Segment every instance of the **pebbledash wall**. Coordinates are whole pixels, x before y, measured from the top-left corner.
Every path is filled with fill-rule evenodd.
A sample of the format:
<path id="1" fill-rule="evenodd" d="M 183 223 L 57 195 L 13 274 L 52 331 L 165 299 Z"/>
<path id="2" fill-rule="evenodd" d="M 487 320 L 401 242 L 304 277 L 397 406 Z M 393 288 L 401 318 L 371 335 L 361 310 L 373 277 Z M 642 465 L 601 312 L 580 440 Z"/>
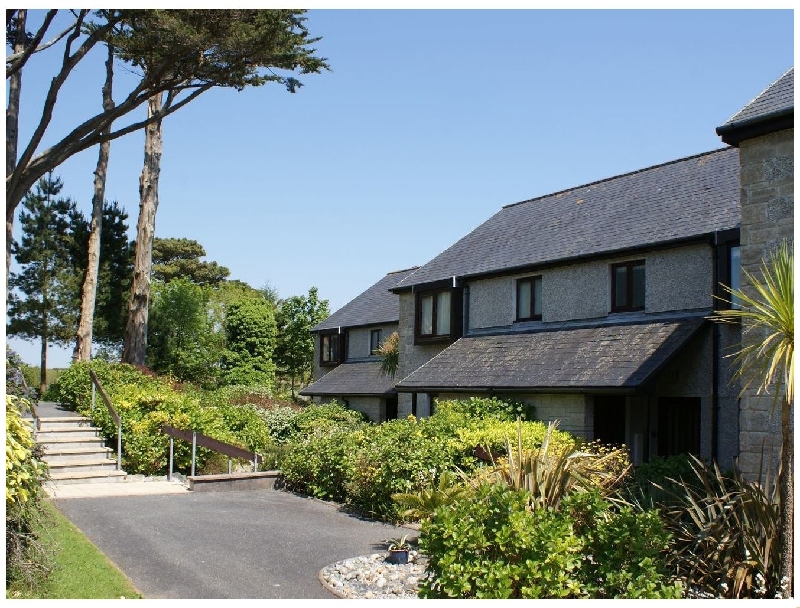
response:
<path id="1" fill-rule="evenodd" d="M 784 238 L 793 243 L 794 222 L 793 205 L 793 185 L 794 129 L 788 129 L 739 142 L 742 216 L 740 238 L 742 268 L 757 277 L 761 276 L 761 262 Z M 780 407 L 773 408 L 773 395 L 757 395 L 755 389 L 748 389 L 741 397 L 739 422 L 740 466 L 744 475 L 753 478 L 757 477 L 762 456 L 762 446 L 776 458 L 780 447 Z M 753 294 L 752 286 L 742 272 L 742 288 L 746 293 Z"/>

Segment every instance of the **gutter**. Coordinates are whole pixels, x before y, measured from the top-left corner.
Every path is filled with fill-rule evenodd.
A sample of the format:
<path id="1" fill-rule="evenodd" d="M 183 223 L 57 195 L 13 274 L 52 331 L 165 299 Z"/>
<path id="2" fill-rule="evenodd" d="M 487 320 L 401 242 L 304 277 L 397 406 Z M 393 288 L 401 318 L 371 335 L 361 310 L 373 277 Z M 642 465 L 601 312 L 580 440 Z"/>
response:
<path id="1" fill-rule="evenodd" d="M 794 110 L 793 106 L 754 118 L 724 125 L 716 128 L 716 132 L 721 138 L 723 142 L 738 148 L 741 141 L 754 138 L 774 132 L 794 128 L 793 119 Z"/>

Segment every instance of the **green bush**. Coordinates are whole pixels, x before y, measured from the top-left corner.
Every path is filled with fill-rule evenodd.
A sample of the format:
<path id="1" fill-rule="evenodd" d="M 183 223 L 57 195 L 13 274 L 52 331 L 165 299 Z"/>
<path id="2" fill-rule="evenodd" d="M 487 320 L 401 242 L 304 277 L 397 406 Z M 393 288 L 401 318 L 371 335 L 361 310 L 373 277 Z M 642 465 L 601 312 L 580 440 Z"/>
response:
<path id="1" fill-rule="evenodd" d="M 31 425 L 22 418 L 22 410 L 28 406 L 24 399 L 7 393 L 5 415 L 6 421 L 6 586 L 15 581 L 29 586 L 49 570 L 49 559 L 40 542 L 36 530 L 37 523 L 42 517 L 42 498 L 41 485 L 47 478 L 47 466 L 42 460 L 41 450 L 35 445 Z"/>
<path id="2" fill-rule="evenodd" d="M 668 583 L 664 573 L 663 556 L 668 538 L 656 513 L 635 513 L 629 509 L 616 512 L 595 493 L 573 494 L 563 502 L 561 509 L 530 508 L 531 496 L 525 491 L 518 491 L 503 485 L 486 484 L 480 487 L 473 498 L 437 509 L 432 520 L 422 523 L 419 548 L 429 557 L 428 574 L 420 589 L 420 596 L 427 598 L 643 598 L 680 597 L 680 587 Z"/>
<path id="3" fill-rule="evenodd" d="M 296 420 L 299 414 L 297 410 L 291 407 L 286 406 L 282 407 L 278 407 L 267 410 L 261 410 L 260 414 L 266 425 L 273 441 L 277 444 L 284 444 L 295 438 L 297 434 L 297 429 Z"/>
<path id="4" fill-rule="evenodd" d="M 452 467 L 454 458 L 452 444 L 444 437 L 432 436 L 425 433 L 425 422 L 409 418 L 389 421 L 379 425 L 371 425 L 356 433 L 358 447 L 350 477 L 346 481 L 347 502 L 363 512 L 382 519 L 394 520 L 398 518 L 399 507 L 392 499 L 392 494 L 415 492 L 436 481 L 440 473 Z"/>
<path id="5" fill-rule="evenodd" d="M 348 429 L 329 426 L 327 433 L 316 433 L 292 444 L 281 462 L 284 482 L 288 488 L 322 499 L 342 502 L 346 500 L 345 482 L 351 477 L 356 446 L 354 433 Z"/>
<path id="6" fill-rule="evenodd" d="M 59 400 L 70 408 L 90 417 L 100 429 L 109 446 L 117 446 L 117 428 L 98 393 L 95 408 L 91 409 L 91 385 L 89 369 L 93 369 L 122 420 L 123 434 L 123 468 L 130 473 L 152 475 L 165 473 L 168 469 L 169 437 L 160 431 L 164 425 L 186 430 L 193 430 L 224 442 L 239 446 L 249 451 L 261 453 L 274 451 L 267 426 L 253 406 L 230 405 L 221 394 L 207 398 L 208 394 L 194 389 L 179 391 L 167 381 L 143 373 L 133 366 L 96 361 L 75 363 L 62 374 L 57 385 Z M 191 470 L 191 443 L 184 441 L 174 440 L 174 470 L 187 472 Z M 224 458 L 205 448 L 198 448 L 196 456 L 196 472 L 202 472 L 205 466 L 220 466 L 213 463 Z"/>

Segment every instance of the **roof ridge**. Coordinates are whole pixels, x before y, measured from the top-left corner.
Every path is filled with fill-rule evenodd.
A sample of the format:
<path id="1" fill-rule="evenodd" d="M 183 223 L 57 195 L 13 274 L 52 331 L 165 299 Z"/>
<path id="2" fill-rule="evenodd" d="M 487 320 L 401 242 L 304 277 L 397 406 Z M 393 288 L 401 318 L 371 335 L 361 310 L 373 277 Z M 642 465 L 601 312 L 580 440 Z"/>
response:
<path id="1" fill-rule="evenodd" d="M 733 122 L 734 118 L 743 112 L 747 108 L 750 106 L 765 93 L 782 79 L 792 72 L 795 66 L 792 66 L 762 90 L 749 101 L 746 103 L 723 123 L 723 126 Z"/>
<path id="2" fill-rule="evenodd" d="M 644 168 L 579 185 L 562 190 L 545 194 L 540 196 L 509 204 L 503 206 L 502 209 L 509 208 L 528 203 L 538 201 L 560 195 L 580 189 L 612 181 L 620 178 L 627 177 L 693 159 L 708 156 L 732 149 L 736 149 L 730 146 L 716 149 L 702 153 L 692 155 L 650 166 Z"/>
<path id="3" fill-rule="evenodd" d="M 419 269 L 420 268 L 419 264 L 418 266 L 414 266 L 404 269 L 396 270 L 387 272 L 386 276 L 388 276 L 401 273 Z"/>

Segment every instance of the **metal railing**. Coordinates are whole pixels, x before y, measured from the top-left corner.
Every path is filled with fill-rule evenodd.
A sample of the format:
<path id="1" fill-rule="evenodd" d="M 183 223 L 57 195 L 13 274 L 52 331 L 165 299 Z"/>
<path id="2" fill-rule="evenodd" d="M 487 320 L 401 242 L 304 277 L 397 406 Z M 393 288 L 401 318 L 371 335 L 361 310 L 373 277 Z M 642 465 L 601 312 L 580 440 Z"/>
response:
<path id="1" fill-rule="evenodd" d="M 117 426 L 117 470 L 122 470 L 121 466 L 122 444 L 122 428 L 121 419 L 108 396 L 102 386 L 94 370 L 90 370 L 90 375 L 92 383 L 92 395 L 91 408 L 93 412 L 95 410 L 96 392 L 99 392 L 102 399 L 107 407 L 112 419 Z"/>
<path id="2" fill-rule="evenodd" d="M 195 476 L 196 458 L 196 451 L 198 446 L 207 448 L 222 454 L 228 456 L 228 473 L 232 473 L 232 458 L 247 460 L 253 464 L 254 472 L 258 471 L 259 459 L 263 462 L 263 458 L 258 454 L 247 451 L 241 448 L 212 438 L 192 430 L 181 430 L 165 424 L 162 428 L 162 432 L 170 436 L 169 455 L 169 473 L 168 480 L 172 480 L 174 456 L 174 437 L 192 443 L 191 476 Z"/>

